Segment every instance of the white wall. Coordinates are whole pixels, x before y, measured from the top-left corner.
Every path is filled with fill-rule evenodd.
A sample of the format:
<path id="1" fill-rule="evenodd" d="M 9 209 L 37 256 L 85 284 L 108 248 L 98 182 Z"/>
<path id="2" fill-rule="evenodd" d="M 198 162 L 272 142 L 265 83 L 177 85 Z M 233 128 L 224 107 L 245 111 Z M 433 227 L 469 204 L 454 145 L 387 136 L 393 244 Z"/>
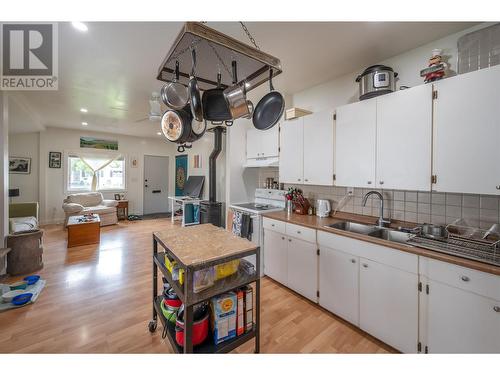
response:
<path id="1" fill-rule="evenodd" d="M 113 134 L 79 131 L 50 127 L 39 133 L 40 141 L 38 160 L 40 164 L 39 185 L 40 207 L 40 213 L 42 224 L 63 222 L 64 214 L 61 207 L 62 201 L 65 196 L 64 175 L 65 168 L 55 169 L 48 167 L 48 157 L 49 151 L 58 151 L 63 153 L 79 149 L 79 140 L 81 136 L 97 136 L 101 138 L 118 141 L 118 151 L 126 157 L 127 162 L 126 179 L 127 177 L 126 197 L 129 201 L 129 213 L 142 214 L 143 206 L 143 171 L 144 155 L 168 156 L 172 158 L 174 151 L 174 145 L 163 139 L 143 138 Z M 137 158 L 138 162 L 138 168 L 130 168 L 130 161 L 132 157 Z M 106 193 L 105 198 L 113 199 L 113 193 Z M 169 178 L 173 179 L 173 168 L 169 172 Z M 67 161 L 63 159 L 63 164 Z M 174 192 L 169 190 L 169 194 Z"/>
<path id="2" fill-rule="evenodd" d="M 392 67 L 394 71 L 399 73 L 399 78 L 396 85 L 413 86 L 423 84 L 423 80 L 419 74 L 421 69 L 427 66 L 428 60 L 431 56 L 431 51 L 436 48 L 441 48 L 450 66 L 451 73 L 454 74 L 456 69 L 457 57 L 457 41 L 460 36 L 475 30 L 491 25 L 493 23 L 483 23 L 411 50 L 407 52 L 379 62 L 374 61 L 372 65 L 380 63 Z M 365 67 L 359 67 L 355 71 L 320 85 L 304 90 L 293 95 L 293 106 L 317 112 L 330 109 L 334 109 L 339 106 L 358 101 L 358 85 L 355 81 L 356 76 L 363 71 Z M 287 104 L 287 109 L 292 105 Z"/>
<path id="3" fill-rule="evenodd" d="M 20 196 L 13 198 L 13 202 L 35 202 L 39 201 L 39 191 L 38 187 L 39 175 L 39 133 L 16 133 L 9 136 L 9 155 L 17 157 L 28 157 L 32 159 L 31 168 L 31 173 L 27 175 L 21 174 L 9 174 L 9 188 L 20 188 Z"/>
<path id="4" fill-rule="evenodd" d="M 8 107 L 7 96 L 0 90 L 0 155 L 1 159 L 0 164 L 0 242 L 0 246 L 3 247 L 5 237 L 8 233 L 8 154 Z"/>

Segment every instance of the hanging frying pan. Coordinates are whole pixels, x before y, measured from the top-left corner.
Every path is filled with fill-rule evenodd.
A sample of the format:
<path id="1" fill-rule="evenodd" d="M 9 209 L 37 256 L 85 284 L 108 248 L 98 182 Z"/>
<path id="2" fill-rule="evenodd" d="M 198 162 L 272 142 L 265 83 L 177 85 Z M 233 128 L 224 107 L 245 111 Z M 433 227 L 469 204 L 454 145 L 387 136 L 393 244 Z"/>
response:
<path id="1" fill-rule="evenodd" d="M 192 119 L 189 113 L 182 109 L 180 110 L 167 110 L 163 115 L 161 121 L 161 130 L 163 134 L 169 141 L 177 143 L 183 143 L 187 140 L 191 133 L 191 123 Z"/>
<path id="2" fill-rule="evenodd" d="M 282 115 L 285 107 L 285 102 L 283 96 L 279 92 L 275 91 L 272 82 L 273 70 L 270 69 L 269 81 L 270 87 L 270 92 L 261 99 L 257 105 L 253 113 L 253 121 L 254 127 L 260 130 L 266 130 L 271 128 L 278 122 Z"/>
<path id="3" fill-rule="evenodd" d="M 208 121 L 211 121 L 213 125 L 221 125 L 225 121 L 227 126 L 232 125 L 232 116 L 230 112 L 226 101 L 224 97 L 223 91 L 224 91 L 221 87 L 221 74 L 220 71 L 217 75 L 217 88 L 207 90 L 203 92 L 202 101 L 204 119 Z"/>
<path id="4" fill-rule="evenodd" d="M 190 101 L 190 105 L 191 111 L 193 118 L 200 122 L 203 121 L 203 114 L 202 103 L 201 99 L 200 92 L 195 74 L 196 64 L 196 52 L 194 48 L 191 50 L 192 58 L 192 68 L 190 78 L 188 85 L 188 89 Z"/>
<path id="5" fill-rule="evenodd" d="M 163 86 L 161 90 L 161 97 L 164 103 L 169 107 L 173 109 L 179 110 L 185 107 L 189 100 L 187 87 L 179 82 L 179 63 L 180 62 L 176 61 L 175 66 L 175 72 L 174 79 L 169 83 Z"/>

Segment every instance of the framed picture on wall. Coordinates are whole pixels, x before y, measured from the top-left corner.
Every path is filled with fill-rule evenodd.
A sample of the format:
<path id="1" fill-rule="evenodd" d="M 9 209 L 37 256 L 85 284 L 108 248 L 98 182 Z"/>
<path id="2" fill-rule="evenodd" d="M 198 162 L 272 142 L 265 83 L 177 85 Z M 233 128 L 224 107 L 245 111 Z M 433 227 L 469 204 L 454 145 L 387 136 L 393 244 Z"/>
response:
<path id="1" fill-rule="evenodd" d="M 122 199 L 121 194 L 115 193 L 114 195 L 114 199 L 118 201 Z"/>
<path id="2" fill-rule="evenodd" d="M 9 157 L 9 173 L 14 174 L 30 174 L 31 172 L 31 158 L 25 157 Z"/>
<path id="3" fill-rule="evenodd" d="M 62 153 L 60 152 L 49 152 L 49 168 L 61 168 L 62 162 Z"/>

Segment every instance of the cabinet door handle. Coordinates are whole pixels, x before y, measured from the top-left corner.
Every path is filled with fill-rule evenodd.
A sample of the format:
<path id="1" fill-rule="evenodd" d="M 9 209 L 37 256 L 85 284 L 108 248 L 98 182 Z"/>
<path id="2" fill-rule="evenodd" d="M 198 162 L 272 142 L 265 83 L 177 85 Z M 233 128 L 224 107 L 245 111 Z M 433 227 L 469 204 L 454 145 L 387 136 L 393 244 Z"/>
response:
<path id="1" fill-rule="evenodd" d="M 494 306 L 493 309 L 495 312 L 500 312 L 500 306 Z"/>
<path id="2" fill-rule="evenodd" d="M 356 263 L 356 260 L 354 259 L 349 260 L 352 262 L 350 263 L 354 263 L 352 264 Z"/>
<path id="3" fill-rule="evenodd" d="M 292 242 L 292 239 L 287 240 L 290 242 Z"/>
<path id="4" fill-rule="evenodd" d="M 496 188 L 498 190 L 500 190 L 500 185 L 497 185 Z"/>
<path id="5" fill-rule="evenodd" d="M 461 280 L 465 282 L 469 282 L 470 280 L 470 278 L 466 276 L 461 276 Z"/>
<path id="6" fill-rule="evenodd" d="M 369 185 L 372 184 L 372 181 L 367 181 L 368 186 Z"/>
<path id="7" fill-rule="evenodd" d="M 361 265 L 365 268 L 368 268 L 368 264 L 365 263 Z"/>
<path id="8" fill-rule="evenodd" d="M 296 180 L 301 181 L 300 177 L 299 179 Z"/>
<path id="9" fill-rule="evenodd" d="M 301 234 L 301 231 L 299 230 L 297 230 L 297 234 Z"/>
<path id="10" fill-rule="evenodd" d="M 384 183 L 384 181 L 382 180 L 378 182 L 380 183 L 378 184 L 383 185 Z"/>
<path id="11" fill-rule="evenodd" d="M 271 224 L 272 227 L 275 227 L 275 224 Z"/>
<path id="12" fill-rule="evenodd" d="M 306 179 L 305 179 L 306 182 L 310 180 Z"/>
<path id="13" fill-rule="evenodd" d="M 285 237 L 282 237 L 282 240 L 285 240 Z"/>

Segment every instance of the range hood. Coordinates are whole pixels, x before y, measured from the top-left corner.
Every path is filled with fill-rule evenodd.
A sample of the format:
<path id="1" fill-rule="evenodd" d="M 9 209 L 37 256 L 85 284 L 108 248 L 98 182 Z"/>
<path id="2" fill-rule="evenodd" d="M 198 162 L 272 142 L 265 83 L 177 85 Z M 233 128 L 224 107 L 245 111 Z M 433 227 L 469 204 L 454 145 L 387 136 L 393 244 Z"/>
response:
<path id="1" fill-rule="evenodd" d="M 242 166 L 245 168 L 250 168 L 269 167 L 278 167 L 279 165 L 279 158 L 277 157 L 269 157 L 269 158 L 247 159 L 246 163 Z"/>

